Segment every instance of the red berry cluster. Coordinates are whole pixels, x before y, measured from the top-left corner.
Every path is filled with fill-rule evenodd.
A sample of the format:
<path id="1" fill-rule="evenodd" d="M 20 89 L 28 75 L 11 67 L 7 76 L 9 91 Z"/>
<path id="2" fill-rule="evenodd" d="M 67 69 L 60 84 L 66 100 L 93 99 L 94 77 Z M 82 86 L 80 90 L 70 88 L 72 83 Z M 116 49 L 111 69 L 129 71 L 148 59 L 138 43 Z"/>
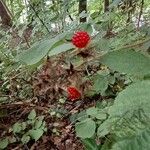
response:
<path id="1" fill-rule="evenodd" d="M 82 48 L 86 47 L 90 40 L 90 37 L 88 33 L 84 31 L 79 31 L 77 32 L 73 35 L 72 40 L 73 45 L 74 45 L 78 48 Z"/>
<path id="2" fill-rule="evenodd" d="M 68 98 L 72 101 L 76 100 L 81 98 L 81 94 L 77 88 L 75 87 L 68 87 L 67 90 L 68 94 Z"/>

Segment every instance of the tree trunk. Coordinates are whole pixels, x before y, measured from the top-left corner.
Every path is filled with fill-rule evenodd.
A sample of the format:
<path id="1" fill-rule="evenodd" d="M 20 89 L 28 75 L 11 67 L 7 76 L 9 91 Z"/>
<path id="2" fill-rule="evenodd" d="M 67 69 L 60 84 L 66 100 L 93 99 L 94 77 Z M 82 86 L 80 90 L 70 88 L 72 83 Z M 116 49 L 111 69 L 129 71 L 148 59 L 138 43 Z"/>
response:
<path id="1" fill-rule="evenodd" d="M 1 22 L 0 23 L 4 26 L 11 26 L 12 24 L 12 19 L 11 21 L 12 17 L 11 14 L 8 8 L 4 2 L 5 1 L 0 0 L 0 12 Z"/>
<path id="2" fill-rule="evenodd" d="M 104 12 L 110 11 L 109 10 L 109 0 L 105 0 L 104 3 Z"/>
<path id="3" fill-rule="evenodd" d="M 83 11 L 87 12 L 87 0 L 79 0 L 79 14 L 83 12 Z M 84 17 L 80 17 L 80 22 L 86 22 L 87 20 L 87 18 L 86 17 L 82 18 Z"/>

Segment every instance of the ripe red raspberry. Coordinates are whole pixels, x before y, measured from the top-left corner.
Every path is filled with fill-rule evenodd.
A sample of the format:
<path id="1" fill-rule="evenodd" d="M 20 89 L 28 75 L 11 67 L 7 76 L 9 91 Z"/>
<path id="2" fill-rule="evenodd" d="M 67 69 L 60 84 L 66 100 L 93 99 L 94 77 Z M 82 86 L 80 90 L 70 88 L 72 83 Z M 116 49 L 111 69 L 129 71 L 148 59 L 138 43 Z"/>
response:
<path id="1" fill-rule="evenodd" d="M 68 94 L 68 98 L 72 101 L 76 100 L 81 98 L 81 94 L 77 88 L 75 87 L 68 87 L 67 90 Z"/>
<path id="2" fill-rule="evenodd" d="M 73 35 L 72 40 L 73 45 L 74 45 L 78 48 L 82 48 L 86 47 L 90 40 L 90 37 L 88 33 L 84 31 L 79 31 L 77 32 Z"/>

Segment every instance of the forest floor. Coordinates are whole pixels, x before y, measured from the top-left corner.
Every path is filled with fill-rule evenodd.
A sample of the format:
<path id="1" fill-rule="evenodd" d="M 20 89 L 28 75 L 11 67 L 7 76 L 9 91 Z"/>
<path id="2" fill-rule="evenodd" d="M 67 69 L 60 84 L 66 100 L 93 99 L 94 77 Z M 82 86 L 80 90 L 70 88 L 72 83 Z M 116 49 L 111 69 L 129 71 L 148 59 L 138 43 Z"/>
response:
<path id="1" fill-rule="evenodd" d="M 67 98 L 64 102 L 60 101 L 62 96 L 64 97 L 64 91 L 63 89 L 69 85 L 74 81 L 79 83 L 80 79 L 86 74 L 85 69 L 81 68 L 78 70 L 74 69 L 71 64 L 68 69 L 60 67 L 61 61 L 56 61 L 52 62 L 48 60 L 40 71 L 32 76 L 32 81 L 31 79 L 29 83 L 32 88 L 33 95 L 30 99 L 26 100 L 22 100 L 18 99 L 17 101 L 13 101 L 9 103 L 0 105 L 0 110 L 2 115 L 0 118 L 0 137 L 2 138 L 8 136 L 10 139 L 15 137 L 16 141 L 7 147 L 8 150 L 84 150 L 83 146 L 80 140 L 76 137 L 74 128 L 74 124 L 70 119 L 73 114 L 80 112 L 85 109 L 96 105 L 96 100 L 101 101 L 102 97 L 99 95 L 89 98 L 83 98 L 79 100 L 75 101 L 69 101 Z M 34 108 L 37 116 L 44 116 L 44 120 L 46 123 L 47 130 L 38 141 L 31 140 L 26 144 L 22 144 L 20 141 L 20 135 L 14 135 L 9 129 L 17 122 L 25 122 L 27 119 L 29 114 Z M 79 86 L 82 93 L 86 86 L 86 85 L 90 83 L 83 84 Z M 95 67 L 91 66 L 94 68 L 90 68 L 90 71 L 97 71 Z M 14 92 L 15 86 L 13 82 L 13 86 L 11 94 Z"/>

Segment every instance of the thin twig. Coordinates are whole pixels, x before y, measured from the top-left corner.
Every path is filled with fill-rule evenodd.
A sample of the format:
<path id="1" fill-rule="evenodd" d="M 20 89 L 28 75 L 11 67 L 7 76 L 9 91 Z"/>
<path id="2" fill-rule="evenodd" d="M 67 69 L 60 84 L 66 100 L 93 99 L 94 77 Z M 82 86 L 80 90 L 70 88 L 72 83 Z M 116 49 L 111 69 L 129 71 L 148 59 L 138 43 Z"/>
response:
<path id="1" fill-rule="evenodd" d="M 50 33 L 49 29 L 48 28 L 45 24 L 43 20 L 42 20 L 38 14 L 38 13 L 35 9 L 33 5 L 28 1 L 29 4 L 32 9 L 37 17 L 45 28 L 46 28 L 47 32 Z"/>
<path id="2" fill-rule="evenodd" d="M 71 15 L 70 14 L 68 8 L 67 11 L 69 17 L 71 21 L 74 21 Z"/>

